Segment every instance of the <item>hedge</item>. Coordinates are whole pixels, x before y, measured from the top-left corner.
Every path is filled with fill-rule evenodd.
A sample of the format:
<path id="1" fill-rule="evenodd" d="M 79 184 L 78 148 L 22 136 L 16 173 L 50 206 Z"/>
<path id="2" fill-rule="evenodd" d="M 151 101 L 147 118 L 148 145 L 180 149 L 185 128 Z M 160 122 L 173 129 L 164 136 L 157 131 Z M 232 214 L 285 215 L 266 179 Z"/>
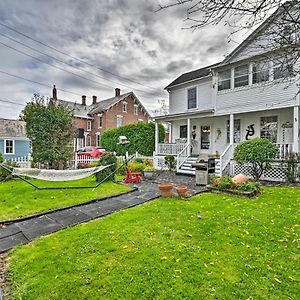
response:
<path id="1" fill-rule="evenodd" d="M 133 154 L 137 151 L 139 154 L 151 156 L 153 153 L 155 146 L 155 123 L 147 123 L 139 122 L 132 124 L 126 125 L 121 127 L 105 131 L 101 136 L 101 146 L 105 148 L 108 151 L 115 151 L 119 155 L 124 155 L 127 150 L 129 154 Z M 159 124 L 159 140 L 160 142 L 164 141 L 165 133 L 165 129 L 163 125 Z M 123 145 L 119 145 L 119 136 L 126 136 L 130 143 Z"/>

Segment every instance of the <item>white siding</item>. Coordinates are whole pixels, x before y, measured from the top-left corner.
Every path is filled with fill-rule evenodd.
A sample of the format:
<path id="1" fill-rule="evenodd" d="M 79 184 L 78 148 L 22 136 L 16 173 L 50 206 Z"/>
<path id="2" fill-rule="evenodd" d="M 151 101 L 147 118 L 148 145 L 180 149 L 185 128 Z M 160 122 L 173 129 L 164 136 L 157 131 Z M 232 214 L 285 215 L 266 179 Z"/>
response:
<path id="1" fill-rule="evenodd" d="M 210 76 L 209 78 L 201 79 L 198 81 L 191 82 L 190 84 L 185 84 L 180 86 L 176 88 L 172 88 L 169 94 L 169 106 L 170 114 L 182 113 L 190 111 L 201 111 L 213 108 L 212 94 L 213 92 L 212 83 L 212 79 Z M 197 87 L 197 109 L 187 110 L 187 90 L 193 87 Z"/>
<path id="2" fill-rule="evenodd" d="M 250 86 L 238 88 L 231 90 L 218 92 L 216 99 L 216 115 L 234 113 L 248 112 L 260 110 L 265 110 L 283 107 L 289 107 L 294 105 L 295 99 L 297 92 L 295 85 L 286 88 L 286 84 L 282 83 L 271 83 L 266 85 L 254 86 Z"/>

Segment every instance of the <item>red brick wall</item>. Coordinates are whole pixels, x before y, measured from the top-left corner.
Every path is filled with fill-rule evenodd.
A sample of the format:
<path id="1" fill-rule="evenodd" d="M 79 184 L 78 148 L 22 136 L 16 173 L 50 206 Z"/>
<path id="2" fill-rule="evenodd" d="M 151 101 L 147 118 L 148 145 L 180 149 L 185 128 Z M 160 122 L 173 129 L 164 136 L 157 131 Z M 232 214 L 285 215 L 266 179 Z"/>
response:
<path id="1" fill-rule="evenodd" d="M 123 107 L 123 101 L 121 101 L 102 114 L 102 128 L 98 128 L 98 114 L 94 115 L 94 119 L 92 127 L 92 145 L 96 145 L 96 132 L 102 132 L 109 129 L 116 128 L 117 126 L 117 115 L 123 116 L 123 120 L 122 125 L 126 125 L 138 122 L 139 119 L 145 121 L 143 122 L 148 122 L 148 116 L 143 114 L 145 113 L 141 111 L 141 107 L 139 104 L 138 111 L 138 115 L 134 115 L 134 99 L 130 96 L 126 98 L 127 106 L 127 113 L 122 111 Z"/>

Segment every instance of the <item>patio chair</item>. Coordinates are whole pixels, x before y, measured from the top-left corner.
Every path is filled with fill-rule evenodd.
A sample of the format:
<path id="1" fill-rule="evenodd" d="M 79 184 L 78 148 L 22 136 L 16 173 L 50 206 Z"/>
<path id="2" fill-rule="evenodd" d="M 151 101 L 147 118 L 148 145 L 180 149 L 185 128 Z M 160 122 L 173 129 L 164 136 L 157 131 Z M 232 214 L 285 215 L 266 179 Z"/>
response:
<path id="1" fill-rule="evenodd" d="M 128 166 L 127 171 L 127 173 L 125 178 L 124 181 L 126 183 L 137 183 L 141 181 L 141 173 L 139 172 L 131 172 L 131 170 Z"/>

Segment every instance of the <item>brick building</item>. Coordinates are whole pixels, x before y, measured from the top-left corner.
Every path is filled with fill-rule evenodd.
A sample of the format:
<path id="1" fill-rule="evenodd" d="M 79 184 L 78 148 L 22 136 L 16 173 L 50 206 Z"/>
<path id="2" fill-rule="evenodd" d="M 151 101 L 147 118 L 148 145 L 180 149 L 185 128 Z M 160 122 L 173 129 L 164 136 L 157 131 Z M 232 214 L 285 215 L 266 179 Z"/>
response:
<path id="1" fill-rule="evenodd" d="M 150 115 L 140 101 L 133 92 L 122 94 L 119 88 L 116 88 L 114 97 L 107 99 L 98 101 L 96 96 L 92 96 L 92 102 L 89 106 L 85 95 L 82 96 L 81 103 L 77 103 L 61 100 L 59 101 L 71 108 L 74 112 L 74 122 L 78 132 L 77 139 L 75 139 L 74 146 L 75 149 L 86 146 L 101 146 L 101 133 L 106 130 L 141 121 L 144 122 L 149 122 Z M 53 93 L 53 98 L 57 99 L 56 90 L 54 86 Z"/>

